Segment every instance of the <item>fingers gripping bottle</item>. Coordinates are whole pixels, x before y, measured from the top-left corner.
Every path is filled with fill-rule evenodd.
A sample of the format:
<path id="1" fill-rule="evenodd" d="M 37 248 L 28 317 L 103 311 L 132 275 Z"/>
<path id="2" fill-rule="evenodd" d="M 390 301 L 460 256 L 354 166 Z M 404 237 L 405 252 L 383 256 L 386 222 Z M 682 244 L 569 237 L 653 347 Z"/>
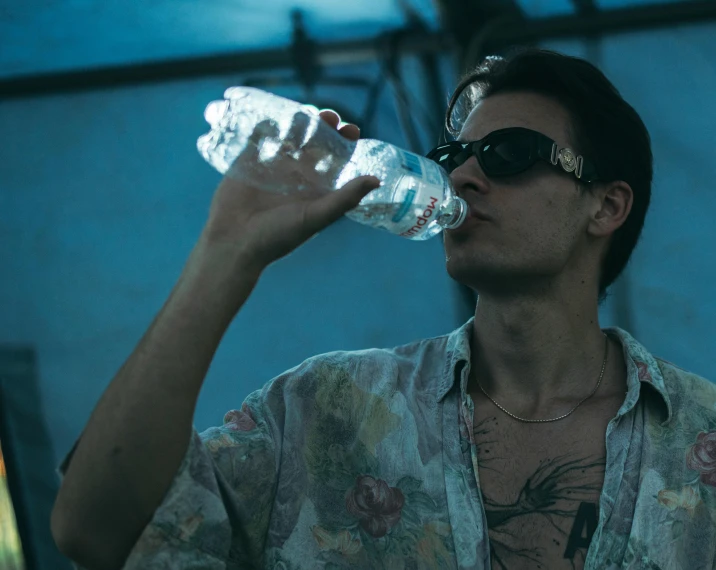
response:
<path id="1" fill-rule="evenodd" d="M 368 139 L 350 141 L 342 136 L 307 106 L 254 88 L 233 86 L 224 93 L 224 100 L 211 102 L 204 112 L 211 129 L 197 140 L 197 147 L 204 158 L 221 173 L 268 191 L 280 193 L 305 192 L 324 192 L 338 189 L 351 180 L 361 175 L 373 175 L 381 181 L 381 186 L 364 197 L 356 208 L 345 215 L 354 221 L 414 240 L 426 240 L 446 229 L 453 229 L 462 224 L 468 213 L 468 204 L 455 193 L 446 172 L 434 162 L 381 141 Z"/>

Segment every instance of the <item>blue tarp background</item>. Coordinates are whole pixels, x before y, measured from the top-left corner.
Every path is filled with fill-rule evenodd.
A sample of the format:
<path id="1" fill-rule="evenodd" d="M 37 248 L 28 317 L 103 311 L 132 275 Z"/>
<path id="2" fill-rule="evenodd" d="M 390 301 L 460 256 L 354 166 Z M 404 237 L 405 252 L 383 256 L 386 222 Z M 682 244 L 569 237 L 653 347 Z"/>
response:
<path id="1" fill-rule="evenodd" d="M 0 300 L 0 343 L 35 346 L 38 354 L 42 405 L 57 460 L 69 450 L 99 397 L 165 301 L 201 229 L 219 176 L 198 156 L 194 140 L 206 130 L 203 108 L 231 85 L 242 84 L 240 73 L 220 77 L 0 101 Z M 602 313 L 602 324 L 625 326 L 656 354 L 704 376 L 716 379 L 715 334 L 716 226 L 714 222 L 716 166 L 716 25 L 692 25 L 657 31 L 619 34 L 591 44 L 581 41 L 551 42 L 545 46 L 589 58 L 603 69 L 643 117 L 653 137 L 656 172 L 652 205 L 642 241 L 626 274 Z M 220 423 L 226 410 L 240 407 L 245 396 L 277 374 L 312 355 L 330 350 L 390 346 L 446 333 L 469 318 L 444 270 L 441 238 L 418 244 L 343 220 L 270 269 L 224 339 L 201 395 L 194 422 L 200 430 Z M 199 3 L 193 0 L 141 2 L 53 1 L 30 0 L 0 9 L 0 77 L 284 45 L 290 39 L 290 9 L 304 8 L 307 28 L 317 41 L 369 37 L 405 24 L 398 2 L 379 0 L 335 4 L 327 0 Z M 382 95 L 371 136 L 404 146 L 392 91 L 386 88 Z M 365 92 L 352 88 L 321 88 L 316 95 L 355 110 L 365 107 Z M 523 1 L 522 7 L 531 17 L 567 13 L 574 9 L 568 0 Z M 400 67 L 411 92 L 419 100 L 425 96 L 417 60 L 407 56 Z M 377 64 L 363 63 L 326 71 L 372 79 L 380 72 Z M 453 59 L 441 57 L 442 90 L 446 101 L 455 80 Z M 439 26 L 437 11 L 428 0 L 411 2 L 433 29 Z M 438 139 L 416 116 L 424 151 Z M 300 98 L 301 89 L 281 88 L 278 94 Z M 625 2 L 604 0 L 597 5 L 610 9 Z"/>

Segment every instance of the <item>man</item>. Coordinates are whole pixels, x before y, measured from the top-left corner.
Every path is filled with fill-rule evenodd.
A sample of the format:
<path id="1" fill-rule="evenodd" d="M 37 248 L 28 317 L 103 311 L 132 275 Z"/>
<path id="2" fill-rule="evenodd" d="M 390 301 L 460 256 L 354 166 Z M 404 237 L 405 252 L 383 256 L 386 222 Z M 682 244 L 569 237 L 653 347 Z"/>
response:
<path id="1" fill-rule="evenodd" d="M 273 196 L 226 177 L 216 192 L 205 229 L 166 305 L 98 403 L 82 436 L 60 469 L 65 475 L 52 516 L 52 532 L 61 550 L 86 568 L 251 568 L 522 569 L 713 568 L 716 549 L 716 389 L 707 381 L 656 358 L 623 329 L 599 329 L 597 303 L 626 264 L 640 234 L 649 201 L 652 170 L 649 136 L 639 117 L 597 69 L 580 59 L 529 49 L 506 59 L 490 58 L 458 86 L 448 111 L 448 126 L 459 138 L 429 154 L 449 171 L 457 192 L 471 204 L 469 221 L 445 235 L 447 269 L 454 278 L 480 293 L 474 318 L 454 333 L 393 349 L 335 353 L 312 358 L 248 396 L 241 409 L 228 411 L 221 426 L 197 435 L 191 423 L 201 385 L 222 335 L 257 283 L 264 268 L 352 209 L 378 182 L 365 176 L 328 195 Z M 467 99 L 467 116 L 463 122 L 454 112 Z M 356 126 L 341 127 L 342 135 L 355 140 Z M 335 127 L 340 118 L 326 111 L 322 117 Z"/>

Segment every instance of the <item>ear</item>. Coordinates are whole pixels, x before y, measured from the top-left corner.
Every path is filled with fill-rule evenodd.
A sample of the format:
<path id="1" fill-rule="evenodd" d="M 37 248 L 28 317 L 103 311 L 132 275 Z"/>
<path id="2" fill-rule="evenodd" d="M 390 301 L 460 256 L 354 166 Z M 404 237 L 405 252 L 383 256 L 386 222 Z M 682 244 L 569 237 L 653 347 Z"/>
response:
<path id="1" fill-rule="evenodd" d="M 614 181 L 594 189 L 594 195 L 595 201 L 593 215 L 588 228 L 589 234 L 599 237 L 606 237 L 612 234 L 624 224 L 631 210 L 633 202 L 633 192 L 629 184 L 623 181 Z"/>

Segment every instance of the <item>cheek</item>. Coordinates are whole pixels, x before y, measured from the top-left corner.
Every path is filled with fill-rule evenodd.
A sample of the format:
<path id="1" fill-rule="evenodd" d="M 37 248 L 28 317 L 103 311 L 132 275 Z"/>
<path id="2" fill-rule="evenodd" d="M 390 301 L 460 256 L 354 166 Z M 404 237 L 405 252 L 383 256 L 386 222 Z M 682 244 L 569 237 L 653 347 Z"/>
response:
<path id="1" fill-rule="evenodd" d="M 510 212 L 505 221 L 510 228 L 510 234 L 524 236 L 543 236 L 550 233 L 554 230 L 559 219 L 559 210 L 553 201 L 526 200 L 519 204 L 514 204 Z"/>
<path id="2" fill-rule="evenodd" d="M 571 247 L 575 231 L 574 224 L 574 218 L 565 209 L 565 205 L 552 198 L 548 198 L 544 200 L 526 202 L 520 207 L 515 209 L 507 221 L 504 236 L 505 240 L 529 255 L 538 255 L 542 257 L 553 255 L 560 256 Z"/>
<path id="3" fill-rule="evenodd" d="M 560 217 L 560 209 L 564 207 L 564 196 L 558 195 L 559 189 L 555 187 L 555 181 L 544 172 L 538 171 L 534 169 L 516 176 L 503 179 L 500 184 L 494 188 L 495 196 L 501 216 L 505 223 L 520 233 L 524 230 L 539 232 Z"/>

